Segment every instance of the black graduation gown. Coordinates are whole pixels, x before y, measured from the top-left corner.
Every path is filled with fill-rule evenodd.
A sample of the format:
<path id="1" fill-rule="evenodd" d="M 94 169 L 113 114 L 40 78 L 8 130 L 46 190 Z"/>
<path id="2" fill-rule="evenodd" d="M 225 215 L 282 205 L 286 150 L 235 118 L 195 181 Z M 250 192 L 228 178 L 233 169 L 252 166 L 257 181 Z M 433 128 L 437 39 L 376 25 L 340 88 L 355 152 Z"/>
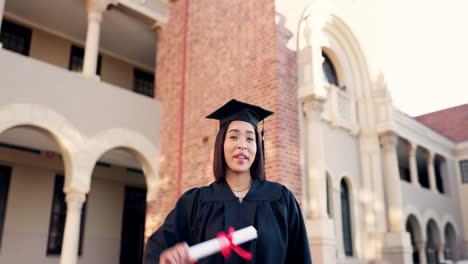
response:
<path id="1" fill-rule="evenodd" d="M 195 188 L 188 191 L 179 199 L 176 206 L 169 214 L 164 223 L 148 240 L 145 252 L 145 264 L 152 264 L 159 263 L 159 257 L 162 251 L 175 244 L 184 241 L 190 246 L 214 238 L 221 231 L 226 232 L 231 225 L 236 230 L 252 225 L 257 229 L 258 238 L 240 246 L 253 254 L 253 259 L 249 262 L 242 259 L 233 251 L 231 257 L 227 260 L 219 253 L 197 261 L 201 264 L 230 263 L 234 264 L 243 263 L 263 263 L 267 264 L 282 263 L 299 263 L 310 264 L 311 260 L 306 230 L 299 206 L 291 191 L 284 186 L 274 182 L 255 180 L 250 190 L 240 204 L 225 181 L 213 183 L 207 187 Z"/>

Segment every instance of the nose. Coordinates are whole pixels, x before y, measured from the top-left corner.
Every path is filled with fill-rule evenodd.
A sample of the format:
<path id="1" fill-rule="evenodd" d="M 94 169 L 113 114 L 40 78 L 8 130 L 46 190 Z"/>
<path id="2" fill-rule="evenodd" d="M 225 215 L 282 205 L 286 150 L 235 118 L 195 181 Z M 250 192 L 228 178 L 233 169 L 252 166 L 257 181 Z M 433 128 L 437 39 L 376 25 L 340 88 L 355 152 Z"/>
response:
<path id="1" fill-rule="evenodd" d="M 241 140 L 238 145 L 237 148 L 241 149 L 243 150 L 247 148 L 246 140 Z"/>

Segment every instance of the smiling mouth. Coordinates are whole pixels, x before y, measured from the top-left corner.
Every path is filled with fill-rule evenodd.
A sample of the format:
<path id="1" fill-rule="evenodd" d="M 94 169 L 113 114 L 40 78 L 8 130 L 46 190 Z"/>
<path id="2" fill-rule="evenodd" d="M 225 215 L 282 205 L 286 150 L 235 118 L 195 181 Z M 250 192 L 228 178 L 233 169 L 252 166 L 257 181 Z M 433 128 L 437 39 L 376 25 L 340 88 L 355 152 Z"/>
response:
<path id="1" fill-rule="evenodd" d="M 248 157 L 243 155 L 238 155 L 234 156 L 234 158 L 241 159 L 249 160 L 248 159 Z"/>

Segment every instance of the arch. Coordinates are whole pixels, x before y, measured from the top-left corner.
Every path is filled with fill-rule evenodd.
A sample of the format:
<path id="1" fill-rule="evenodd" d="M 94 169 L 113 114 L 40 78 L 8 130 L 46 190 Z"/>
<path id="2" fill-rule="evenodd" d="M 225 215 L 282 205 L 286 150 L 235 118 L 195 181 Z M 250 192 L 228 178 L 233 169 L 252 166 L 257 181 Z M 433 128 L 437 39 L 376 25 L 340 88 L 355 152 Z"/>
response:
<path id="1" fill-rule="evenodd" d="M 421 229 L 421 227 L 418 220 L 416 216 L 411 214 L 407 217 L 406 226 L 406 230 L 410 235 L 411 242 L 412 248 L 412 255 L 413 263 L 419 263 L 420 259 L 419 244 L 422 243 L 423 239 L 423 233 Z"/>
<path id="2" fill-rule="evenodd" d="M 453 216 L 449 214 L 444 214 L 441 219 L 440 223 L 440 227 L 441 226 L 445 227 L 447 224 L 451 224 L 454 229 L 454 230 L 458 235 L 459 231 L 458 226 L 453 223 L 456 223 Z"/>
<path id="3" fill-rule="evenodd" d="M 89 140 L 88 144 L 88 149 L 92 150 L 90 155 L 85 157 L 84 163 L 89 171 L 89 173 L 84 174 L 90 177 L 86 179 L 88 187 L 90 188 L 92 171 L 99 158 L 107 152 L 116 149 L 124 149 L 136 157 L 141 166 L 145 176 L 146 183 L 148 188 L 147 201 L 152 201 L 156 199 L 157 183 L 158 174 L 159 152 L 147 138 L 136 132 L 126 129 L 110 129 L 98 134 Z"/>
<path id="4" fill-rule="evenodd" d="M 407 219 L 406 223 L 412 226 L 414 233 L 414 242 L 418 242 L 423 240 L 423 231 L 422 231 L 420 223 L 416 216 L 411 214 L 411 215 L 408 216 Z"/>
<path id="5" fill-rule="evenodd" d="M 425 241 L 426 240 L 425 231 L 424 233 L 422 227 L 425 226 L 424 218 L 416 208 L 415 206 L 411 205 L 406 205 L 404 209 L 405 218 L 408 220 L 410 217 L 414 217 L 414 220 L 416 220 L 421 231 L 421 241 Z"/>
<path id="6" fill-rule="evenodd" d="M 80 192 L 86 193 L 90 190 L 91 177 L 92 171 L 97 160 L 107 151 L 117 148 L 122 148 L 127 150 L 136 156 L 140 163 L 145 174 L 147 186 L 149 191 L 147 197 L 148 201 L 156 199 L 158 169 L 159 157 L 159 152 L 152 142 L 137 132 L 125 129 L 110 129 L 100 133 L 89 139 L 82 135 L 76 127 L 64 117 L 54 110 L 44 106 L 35 104 L 11 104 L 0 107 L 0 133 L 16 127 L 29 127 L 44 133 L 57 143 L 64 160 L 65 178 L 65 190 L 74 189 Z"/>
<path id="7" fill-rule="evenodd" d="M 327 43 L 321 48 L 332 50 L 339 60 L 343 68 L 346 85 L 351 88 L 350 90 L 359 98 L 371 98 L 370 81 L 370 76 L 367 62 L 359 42 L 350 28 L 341 18 L 332 13 L 324 25 L 323 31 L 327 39 Z"/>
<path id="8" fill-rule="evenodd" d="M 72 169 L 76 163 L 75 158 L 71 153 L 75 152 L 84 145 L 84 140 L 76 128 L 63 116 L 54 110 L 44 106 L 36 104 L 11 104 L 0 107 L 0 133 L 18 127 L 28 127 L 36 130 L 44 134 L 53 140 L 58 146 L 63 159 L 65 172 L 65 185 L 68 186 L 73 185 L 74 180 Z"/>
<path id="9" fill-rule="evenodd" d="M 445 239 L 444 248 L 444 259 L 453 261 L 458 259 L 457 244 L 457 237 L 455 229 L 453 224 L 449 222 L 445 224 L 443 234 L 444 232 L 444 241 Z"/>
<path id="10" fill-rule="evenodd" d="M 438 225 L 436 226 L 441 226 L 441 224 L 440 219 L 438 215 L 435 211 L 431 209 L 428 209 L 424 211 L 422 221 L 422 226 L 427 226 L 430 220 L 432 220 Z M 439 236 L 440 238 L 440 233 Z"/>
<path id="11" fill-rule="evenodd" d="M 427 241 L 426 242 L 426 254 L 428 263 L 439 263 L 439 254 L 440 246 L 442 242 L 442 237 L 440 233 L 440 229 L 435 220 L 433 219 L 429 219 L 426 226 Z"/>
<path id="12" fill-rule="evenodd" d="M 360 129 L 367 130 L 375 127 L 375 120 L 373 111 L 362 111 L 362 105 L 356 105 L 356 101 L 372 99 L 372 86 L 369 68 L 360 44 L 355 35 L 348 25 L 338 16 L 329 12 L 326 1 L 314 1 L 318 3 L 310 3 L 304 10 L 299 22 L 298 29 L 298 40 L 297 44 L 298 56 L 298 65 L 299 87 L 307 87 L 311 82 L 316 86 L 315 92 L 319 96 L 338 97 L 330 101 L 337 101 L 332 104 L 341 104 L 338 106 L 327 106 L 334 110 L 334 114 L 330 114 L 332 125 L 342 126 L 352 134 L 357 134 Z M 338 78 L 340 83 L 340 87 L 346 87 L 345 93 L 338 93 L 333 89 L 326 89 L 327 87 L 321 87 L 321 81 L 313 81 L 316 80 L 321 80 L 323 76 L 316 76 L 316 78 L 312 75 L 323 74 L 315 67 L 319 67 L 318 63 L 314 61 L 319 53 L 317 49 L 324 50 L 334 63 L 337 69 Z M 312 45 L 312 32 L 316 32 L 314 38 L 316 43 Z M 343 110 L 337 115 L 337 107 Z"/>
<path id="13" fill-rule="evenodd" d="M 310 45 L 310 33 L 311 29 L 309 24 L 314 23 L 322 25 L 320 29 L 328 38 L 328 43 L 320 48 L 328 50 L 333 50 L 336 54 L 337 50 L 333 49 L 330 44 L 339 44 L 344 53 L 335 55 L 340 56 L 340 63 L 344 63 L 341 59 L 345 58 L 349 64 L 350 73 L 348 78 L 353 78 L 350 84 L 356 89 L 359 98 L 371 98 L 370 79 L 369 68 L 360 44 L 355 35 L 348 25 L 338 16 L 330 12 L 326 2 L 320 1 L 316 1 L 317 3 L 310 2 L 304 9 L 299 20 L 297 31 L 297 50 L 300 50 L 309 45 Z M 335 39 L 336 43 L 330 43 L 330 38 Z"/>

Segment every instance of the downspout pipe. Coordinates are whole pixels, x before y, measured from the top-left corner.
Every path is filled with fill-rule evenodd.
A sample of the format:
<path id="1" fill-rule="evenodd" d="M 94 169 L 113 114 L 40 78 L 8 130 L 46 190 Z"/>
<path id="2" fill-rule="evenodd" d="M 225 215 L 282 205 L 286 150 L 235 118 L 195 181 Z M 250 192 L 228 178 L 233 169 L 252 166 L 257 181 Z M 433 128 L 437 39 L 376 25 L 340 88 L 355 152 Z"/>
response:
<path id="1" fill-rule="evenodd" d="M 184 124 L 185 100 L 185 94 L 186 78 L 187 46 L 188 24 L 188 18 L 189 0 L 184 0 L 184 9 L 183 32 L 181 60 L 182 69 L 181 70 L 181 89 L 180 93 L 179 122 L 179 143 L 178 150 L 179 154 L 178 169 L 176 183 L 176 193 L 178 198 L 181 195 L 182 187 L 181 187 L 183 163 L 183 155 L 184 133 L 185 128 Z"/>

